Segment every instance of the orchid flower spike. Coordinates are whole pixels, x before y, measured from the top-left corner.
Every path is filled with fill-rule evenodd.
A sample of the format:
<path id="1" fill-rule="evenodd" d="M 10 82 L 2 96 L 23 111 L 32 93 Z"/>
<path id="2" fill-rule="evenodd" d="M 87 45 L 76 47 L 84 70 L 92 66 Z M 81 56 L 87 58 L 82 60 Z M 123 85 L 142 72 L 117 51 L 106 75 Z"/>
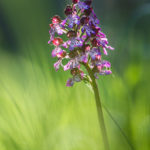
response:
<path id="1" fill-rule="evenodd" d="M 67 80 L 66 86 L 73 86 L 75 82 L 86 81 L 87 81 L 87 77 L 86 73 L 82 70 L 81 66 L 88 66 L 91 70 L 96 78 L 98 78 L 98 75 L 108 75 L 112 73 L 111 70 L 111 65 L 109 61 L 103 60 L 103 55 L 108 55 L 108 51 L 106 50 L 111 50 L 115 49 L 108 45 L 108 41 L 105 34 L 101 31 L 101 29 L 99 25 L 99 21 L 91 5 L 92 4 L 92 0 L 72 0 L 72 4 L 71 5 L 67 5 L 64 11 L 66 17 L 63 21 L 58 15 L 55 15 L 52 19 L 52 23 L 50 24 L 50 28 L 49 32 L 50 36 L 50 41 L 49 39 L 48 43 L 54 45 L 54 49 L 52 52 L 52 57 L 56 57 L 57 61 L 54 65 L 56 72 L 61 66 L 64 70 L 65 71 L 70 70 L 71 77 Z M 63 39 L 62 35 L 65 35 L 67 40 L 65 42 Z M 68 60 L 67 64 L 64 64 L 63 61 L 64 59 Z"/>

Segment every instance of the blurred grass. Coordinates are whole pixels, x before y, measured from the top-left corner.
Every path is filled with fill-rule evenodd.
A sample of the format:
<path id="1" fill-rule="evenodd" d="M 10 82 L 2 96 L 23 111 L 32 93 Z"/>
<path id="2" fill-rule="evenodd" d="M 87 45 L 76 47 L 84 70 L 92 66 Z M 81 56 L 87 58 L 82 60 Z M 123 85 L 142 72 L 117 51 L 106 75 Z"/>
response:
<path id="1" fill-rule="evenodd" d="M 69 76 L 61 70 L 54 75 L 52 66 L 49 61 L 49 56 L 42 56 L 42 46 L 40 54 L 29 54 L 28 57 L 17 56 L 15 57 L 10 54 L 3 54 L 1 51 L 0 66 L 0 92 L 1 90 L 0 99 L 0 103 L 1 107 L 0 112 L 0 149 L 5 150 L 9 149 L 16 150 L 32 150 L 37 149 L 41 150 L 54 149 L 52 150 L 65 149 L 72 150 L 76 149 L 79 150 L 84 149 L 88 150 L 95 149 L 103 149 L 103 146 L 99 129 L 93 94 L 91 92 L 84 84 L 77 84 L 72 88 L 67 88 L 65 85 L 66 80 Z M 149 107 L 146 100 L 147 96 L 144 99 L 141 89 L 137 97 L 136 96 L 133 101 L 131 90 L 126 87 L 133 87 L 141 81 L 142 74 L 134 78 L 132 71 L 135 73 L 139 70 L 139 67 L 132 65 L 125 71 L 125 81 L 120 78 L 119 76 L 115 75 L 108 77 L 102 77 L 99 82 L 100 90 L 103 103 L 112 114 L 137 150 L 143 149 L 144 150 L 149 149 L 149 144 L 148 140 L 149 136 Z M 105 119 L 106 121 L 111 149 L 117 149 L 118 146 L 122 146 L 118 149 L 125 150 L 130 149 L 127 143 L 117 127 L 105 111 Z"/>
<path id="2" fill-rule="evenodd" d="M 1 79 L 6 79 L 1 81 L 1 89 L 2 93 L 1 98 L 1 106 L 2 106 L 0 118 L 1 122 L 2 122 L 0 126 L 1 130 L 1 139 L 2 144 L 6 145 L 15 149 L 73 149 L 77 149 L 79 142 L 79 150 L 87 146 L 87 137 L 92 138 L 93 131 L 97 132 L 96 119 L 91 118 L 96 115 L 95 110 L 94 104 L 91 100 L 92 97 L 90 93 L 88 95 L 83 85 L 81 85 L 74 89 L 69 89 L 61 82 L 53 79 L 49 71 L 49 68 L 46 70 L 41 69 L 34 61 L 24 60 L 21 59 L 16 61 L 11 58 L 7 61 L 8 65 L 7 67 L 4 59 L 0 64 L 5 64 L 5 68 L 1 70 Z M 89 145 L 92 148 L 99 140 L 99 134 L 96 134 L 94 139 L 92 139 Z M 62 81 L 67 77 L 60 76 Z M 88 128 L 89 124 L 91 126 L 96 126 L 93 128 Z M 86 114 L 88 113 L 84 110 L 90 110 L 90 113 Z M 7 119 L 8 115 L 11 117 Z"/>
<path id="3" fill-rule="evenodd" d="M 77 84 L 72 88 L 67 88 L 65 85 L 70 73 L 61 70 L 57 72 L 53 69 L 53 63 L 56 61 L 50 57 L 52 48 L 47 46 L 48 36 L 48 18 L 57 13 L 62 16 L 62 8 L 66 5 L 62 2 L 44 0 L 44 2 L 40 0 L 22 1 L 16 0 L 12 2 L 6 1 L 2 1 L 0 6 L 4 14 L 4 25 L 0 31 L 0 43 L 7 43 L 6 47 L 0 46 L 0 137 L 0 150 L 91 150 L 103 150 L 103 145 L 98 124 L 94 98 L 92 93 L 83 83 Z M 115 47 L 116 51 L 109 53 L 108 59 L 112 62 L 113 74 L 112 76 L 101 77 L 98 82 L 102 101 L 104 106 L 111 112 L 111 114 L 118 123 L 132 144 L 135 150 L 150 150 L 150 145 L 149 141 L 150 135 L 150 85 L 150 73 L 149 69 L 150 61 L 149 57 L 150 55 L 149 50 L 150 46 L 148 42 L 150 38 L 149 29 L 145 20 L 140 19 L 136 20 L 131 17 L 127 23 L 123 22 L 127 17 L 123 18 L 123 14 L 117 15 L 115 11 L 110 16 L 103 17 L 101 13 L 102 9 L 99 9 L 100 5 L 100 1 L 94 1 L 94 6 L 99 18 L 102 18 L 102 22 L 111 44 Z M 130 147 L 116 125 L 104 109 L 104 112 L 108 133 L 111 150 L 130 150 Z M 11 47 L 16 47 L 16 52 L 10 51 Z M 9 41 L 10 37 L 14 37 L 12 42 Z M 118 22 L 112 21 L 115 17 Z M 113 10 L 113 5 L 108 7 Z M 10 49 L 6 48 L 9 44 Z M 14 36 L 9 36 L 14 33 Z"/>

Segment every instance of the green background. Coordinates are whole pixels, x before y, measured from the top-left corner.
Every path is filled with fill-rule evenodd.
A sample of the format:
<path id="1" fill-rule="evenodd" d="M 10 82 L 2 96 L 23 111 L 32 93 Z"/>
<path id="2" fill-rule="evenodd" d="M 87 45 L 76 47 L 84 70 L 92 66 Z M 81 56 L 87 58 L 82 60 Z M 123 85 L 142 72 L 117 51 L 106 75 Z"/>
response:
<path id="1" fill-rule="evenodd" d="M 61 69 L 56 73 L 53 67 L 53 63 L 57 60 L 51 58 L 51 52 L 53 47 L 48 45 L 50 18 L 56 14 L 64 18 L 63 11 L 66 5 L 70 1 L 56 0 L 1 0 L 0 3 L 0 150 L 104 150 L 101 134 L 98 123 L 94 98 L 93 94 L 84 83 L 77 83 L 72 89 L 65 86 L 67 80 L 70 76 L 70 72 L 65 72 Z M 109 51 L 108 61 L 111 60 L 113 75 L 101 77 L 98 81 L 99 89 L 103 105 L 108 110 L 110 114 L 107 113 L 106 109 L 103 109 L 106 123 L 110 146 L 110 150 L 149 150 L 150 148 L 150 50 L 150 0 L 94 0 L 93 5 L 95 11 L 101 23 L 102 31 L 107 35 L 110 45 L 114 46 L 116 51 Z"/>

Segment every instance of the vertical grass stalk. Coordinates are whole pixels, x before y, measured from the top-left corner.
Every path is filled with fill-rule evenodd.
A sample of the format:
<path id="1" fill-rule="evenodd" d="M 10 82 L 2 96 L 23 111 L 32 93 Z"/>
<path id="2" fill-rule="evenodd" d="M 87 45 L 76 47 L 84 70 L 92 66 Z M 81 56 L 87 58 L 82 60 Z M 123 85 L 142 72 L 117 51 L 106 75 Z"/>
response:
<path id="1" fill-rule="evenodd" d="M 97 109 L 98 118 L 101 131 L 104 145 L 105 150 L 109 150 L 109 144 L 107 134 L 106 128 L 104 120 L 104 116 L 103 114 L 102 107 L 101 103 L 100 96 L 97 83 L 95 78 L 94 74 L 90 68 L 87 64 L 84 64 L 84 65 L 86 68 L 91 79 L 91 84 L 94 92 L 96 105 Z"/>

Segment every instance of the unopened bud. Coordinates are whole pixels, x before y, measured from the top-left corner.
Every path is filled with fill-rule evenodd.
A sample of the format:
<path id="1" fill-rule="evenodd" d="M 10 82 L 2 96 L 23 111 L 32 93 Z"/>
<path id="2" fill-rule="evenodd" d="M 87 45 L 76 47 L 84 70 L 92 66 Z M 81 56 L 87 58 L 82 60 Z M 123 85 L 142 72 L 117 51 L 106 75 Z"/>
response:
<path id="1" fill-rule="evenodd" d="M 61 22 L 61 20 L 59 16 L 57 15 L 52 18 L 52 22 L 53 24 L 57 24 Z"/>
<path id="2" fill-rule="evenodd" d="M 58 38 L 54 38 L 53 42 L 52 40 L 53 45 L 58 46 L 62 44 L 63 42 L 63 40 L 61 38 L 57 37 Z"/>

